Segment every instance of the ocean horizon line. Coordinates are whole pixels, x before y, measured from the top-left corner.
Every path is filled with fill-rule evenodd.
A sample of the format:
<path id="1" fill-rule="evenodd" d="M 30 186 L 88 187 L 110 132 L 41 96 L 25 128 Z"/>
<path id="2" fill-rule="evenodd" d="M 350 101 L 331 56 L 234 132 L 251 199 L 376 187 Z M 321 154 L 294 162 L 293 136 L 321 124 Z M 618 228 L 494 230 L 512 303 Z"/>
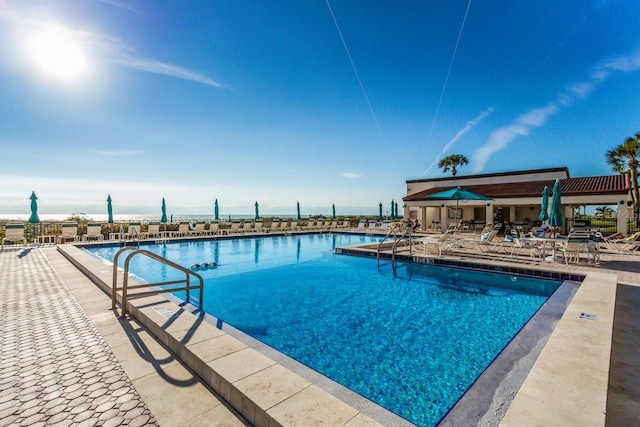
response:
<path id="1" fill-rule="evenodd" d="M 59 214 L 37 214 L 41 222 L 52 221 L 63 221 L 73 217 L 80 217 L 85 218 L 90 221 L 107 222 L 108 218 L 108 214 L 87 214 L 81 213 Z M 155 221 L 160 220 L 161 216 L 157 214 L 113 214 L 113 220 L 117 222 L 128 221 Z M 195 220 L 214 221 L 214 214 L 168 214 L 167 217 L 168 222 L 186 221 Z M 21 214 L 0 214 L 0 221 L 28 221 L 30 214 L 19 213 Z M 219 221 L 227 221 L 241 219 L 255 219 L 255 214 L 228 214 L 226 215 L 219 215 Z M 261 218 L 273 218 L 296 219 L 298 214 L 265 214 L 258 217 Z M 354 213 L 335 215 L 339 217 L 379 216 L 377 213 Z M 307 215 L 301 215 L 301 219 L 321 216 L 327 218 L 331 218 L 332 214 L 309 214 Z"/>

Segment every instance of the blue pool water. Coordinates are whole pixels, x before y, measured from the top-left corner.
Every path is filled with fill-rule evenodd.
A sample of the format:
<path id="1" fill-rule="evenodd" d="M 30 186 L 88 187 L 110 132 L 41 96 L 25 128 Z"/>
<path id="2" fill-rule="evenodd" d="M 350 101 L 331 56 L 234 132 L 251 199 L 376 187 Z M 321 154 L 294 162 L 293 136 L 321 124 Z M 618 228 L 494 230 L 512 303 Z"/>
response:
<path id="1" fill-rule="evenodd" d="M 399 263 L 395 276 L 389 263 L 382 263 L 381 271 L 377 271 L 376 260 L 332 254 L 334 247 L 377 241 L 371 236 L 325 234 L 191 242 L 152 245 L 144 247 L 184 266 L 215 261 L 219 267 L 199 272 L 205 279 L 204 310 L 418 425 L 431 426 L 436 424 L 555 290 L 559 282 L 407 263 Z M 140 257 L 132 260 L 131 271 L 148 281 L 161 281 L 180 277 Z M 90 248 L 91 253 L 110 261 L 119 247 Z"/>

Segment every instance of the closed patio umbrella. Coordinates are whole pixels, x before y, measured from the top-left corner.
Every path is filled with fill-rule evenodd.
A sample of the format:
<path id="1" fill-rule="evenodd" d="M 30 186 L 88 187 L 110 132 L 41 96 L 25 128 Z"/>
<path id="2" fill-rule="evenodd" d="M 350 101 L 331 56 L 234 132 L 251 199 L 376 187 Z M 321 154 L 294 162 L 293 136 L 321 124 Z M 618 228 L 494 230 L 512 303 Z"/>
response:
<path id="1" fill-rule="evenodd" d="M 259 218 L 259 205 L 257 201 L 255 203 L 255 220 L 258 220 Z"/>
<path id="2" fill-rule="evenodd" d="M 551 204 L 549 216 L 549 225 L 555 228 L 561 226 L 563 220 L 561 210 L 561 187 L 559 181 L 560 180 L 556 180 L 553 187 L 552 192 Z"/>
<path id="3" fill-rule="evenodd" d="M 383 205 L 381 202 L 379 205 L 379 220 L 382 220 L 383 219 L 383 215 L 382 211 L 383 209 Z"/>
<path id="4" fill-rule="evenodd" d="M 162 223 L 166 223 L 167 221 L 166 209 L 165 198 L 163 198 L 162 201 L 162 205 L 161 207 L 162 213 L 160 221 Z"/>
<path id="5" fill-rule="evenodd" d="M 214 220 L 218 221 L 219 219 L 219 210 L 218 201 L 219 200 L 215 199 L 214 206 Z"/>
<path id="6" fill-rule="evenodd" d="M 108 218 L 107 222 L 110 224 L 113 224 L 113 217 L 112 204 L 112 200 L 109 193 L 107 200 L 107 208 Z"/>
<path id="7" fill-rule="evenodd" d="M 395 218 L 395 214 L 394 210 L 395 204 L 394 200 L 392 200 L 391 203 L 390 220 L 394 220 Z"/>
<path id="8" fill-rule="evenodd" d="M 537 219 L 543 222 L 549 219 L 548 210 L 548 203 L 549 205 L 548 196 L 548 188 L 549 187 L 545 186 L 542 192 L 541 209 L 541 211 Z"/>
<path id="9" fill-rule="evenodd" d="M 397 219 L 399 217 L 398 212 L 398 204 L 396 201 L 395 206 L 394 218 Z"/>
<path id="10" fill-rule="evenodd" d="M 36 203 L 37 197 L 34 191 L 32 191 L 32 195 L 30 196 L 31 204 L 30 208 L 31 210 L 31 215 L 29 219 L 28 218 L 28 223 L 39 223 L 40 221 L 37 212 L 37 201 Z"/>
<path id="11" fill-rule="evenodd" d="M 297 219 L 300 220 L 301 218 L 300 208 L 300 204 L 298 200 L 297 205 Z"/>
<path id="12" fill-rule="evenodd" d="M 335 221 L 336 215 L 335 204 L 333 204 L 332 207 L 332 219 L 334 219 Z"/>

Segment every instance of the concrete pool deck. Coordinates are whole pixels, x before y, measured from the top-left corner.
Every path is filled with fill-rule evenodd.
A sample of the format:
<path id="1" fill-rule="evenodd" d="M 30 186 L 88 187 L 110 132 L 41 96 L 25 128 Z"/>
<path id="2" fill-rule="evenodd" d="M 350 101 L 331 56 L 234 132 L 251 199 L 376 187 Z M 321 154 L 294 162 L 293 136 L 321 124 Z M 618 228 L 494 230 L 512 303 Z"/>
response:
<path id="1" fill-rule="evenodd" d="M 154 296 L 137 304 L 138 311 L 154 322 L 142 327 L 133 320 L 121 321 L 110 310 L 110 299 L 53 248 L 24 249 L 0 251 L 3 279 L 0 284 L 3 297 L 2 351 L 0 359 L 0 425 L 19 424 L 28 419 L 51 424 L 62 418 L 62 422 L 86 416 L 86 420 L 100 420 L 108 400 L 91 403 L 88 398 L 83 402 L 67 399 L 59 416 L 55 419 L 44 398 L 55 391 L 36 390 L 44 368 L 35 364 L 46 352 L 46 342 L 38 342 L 38 357 L 21 357 L 19 343 L 25 341 L 50 319 L 46 318 L 23 326 L 6 320 L 11 301 L 22 295 L 28 295 L 27 289 L 38 289 L 36 301 L 65 289 L 72 295 L 95 328 L 97 340 L 107 343 L 108 348 L 90 341 L 86 347 L 109 359 L 111 353 L 117 359 L 114 371 L 120 366 L 125 378 L 116 382 L 125 389 L 127 377 L 140 398 L 142 410 L 136 423 L 171 425 L 191 424 L 212 425 L 215 419 L 221 425 L 314 425 L 323 422 L 329 425 L 381 425 L 362 413 L 280 367 L 277 363 L 213 330 L 206 333 L 190 332 L 197 323 L 197 330 L 211 326 L 187 315 L 186 311 Z M 607 419 L 589 421 L 593 425 L 630 425 L 638 422 L 640 394 L 638 376 L 640 362 L 633 352 L 640 341 L 640 329 L 637 312 L 640 257 L 615 254 L 604 254 L 600 266 L 553 265 L 555 269 L 583 275 L 587 272 L 617 274 L 618 289 L 609 368 L 608 393 L 604 398 Z M 102 421 L 113 425 L 125 419 L 118 403 L 114 403 Z M 73 319 L 72 326 L 61 335 L 69 335 L 72 342 L 84 340 L 74 336 L 85 321 Z M 79 311 L 77 307 L 60 307 L 60 301 L 47 301 L 48 308 L 65 313 Z M 5 374 L 6 368 L 14 368 L 19 360 L 25 363 L 25 376 Z M 216 348 L 227 348 L 228 355 L 213 354 L 207 339 L 218 340 Z M 517 261 L 495 257 L 485 262 L 521 265 L 528 260 Z M 67 361 L 46 361 L 52 376 L 71 367 L 58 370 L 56 365 Z M 96 272 L 106 271 L 105 277 L 110 278 L 110 270 L 103 265 Z M 65 244 L 60 250 L 80 250 Z M 174 354 L 193 367 L 187 369 Z M 148 331 L 161 336 L 159 344 Z M 94 377 L 89 378 L 97 384 L 105 380 Z M 506 426 L 510 422 L 512 415 L 508 414 L 504 420 Z M 209 385 L 199 379 L 209 375 Z M 220 373 L 221 378 L 213 378 L 213 372 Z M 230 407 L 238 407 L 245 417 Z M 196 355 L 207 363 L 196 362 Z M 5 336 L 5 329 L 14 332 Z M 520 405 L 516 397 L 514 408 Z M 550 268 L 542 263 L 539 268 Z M 264 413 L 269 417 L 258 419 Z M 34 302 L 33 308 L 40 309 Z"/>

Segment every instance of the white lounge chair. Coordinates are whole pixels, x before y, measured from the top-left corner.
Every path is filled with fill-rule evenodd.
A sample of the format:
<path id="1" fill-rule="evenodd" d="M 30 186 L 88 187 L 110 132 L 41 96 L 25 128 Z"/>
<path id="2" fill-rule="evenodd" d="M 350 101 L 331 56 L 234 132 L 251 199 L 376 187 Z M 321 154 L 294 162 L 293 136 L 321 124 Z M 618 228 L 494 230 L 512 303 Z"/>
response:
<path id="1" fill-rule="evenodd" d="M 218 221 L 214 221 L 209 224 L 209 229 L 207 230 L 209 235 L 216 235 L 220 234 L 219 222 Z"/>
<path id="2" fill-rule="evenodd" d="M 146 239 L 157 238 L 161 237 L 160 226 L 160 222 L 158 221 L 150 221 L 146 232 L 141 232 L 140 235 L 141 239 Z"/>
<path id="3" fill-rule="evenodd" d="M 102 233 L 102 223 L 88 222 L 87 225 L 87 233 L 82 236 L 82 241 L 94 241 L 92 240 L 100 241 L 104 240 L 104 236 Z"/>
<path id="4" fill-rule="evenodd" d="M 454 245 L 456 241 L 455 230 L 447 230 L 445 233 L 438 237 L 425 237 L 414 239 L 413 238 L 413 242 L 422 245 L 423 252 L 425 255 L 430 253 L 432 248 L 438 256 L 441 256 L 443 252 L 446 253 Z"/>
<path id="5" fill-rule="evenodd" d="M 269 232 L 276 232 L 280 231 L 280 226 L 281 222 L 280 219 L 273 219 L 271 222 L 271 224 L 267 230 Z"/>
<path id="6" fill-rule="evenodd" d="M 7 241 L 14 243 L 19 242 L 26 244 L 26 238 L 24 235 L 25 228 L 23 223 L 6 223 L 5 226 L 5 234 L 2 240 L 2 246 L 4 246 Z"/>
<path id="7" fill-rule="evenodd" d="M 64 222 L 61 227 L 61 235 L 60 235 L 57 243 L 62 243 L 75 242 L 80 240 L 80 236 L 78 234 L 78 222 Z"/>

